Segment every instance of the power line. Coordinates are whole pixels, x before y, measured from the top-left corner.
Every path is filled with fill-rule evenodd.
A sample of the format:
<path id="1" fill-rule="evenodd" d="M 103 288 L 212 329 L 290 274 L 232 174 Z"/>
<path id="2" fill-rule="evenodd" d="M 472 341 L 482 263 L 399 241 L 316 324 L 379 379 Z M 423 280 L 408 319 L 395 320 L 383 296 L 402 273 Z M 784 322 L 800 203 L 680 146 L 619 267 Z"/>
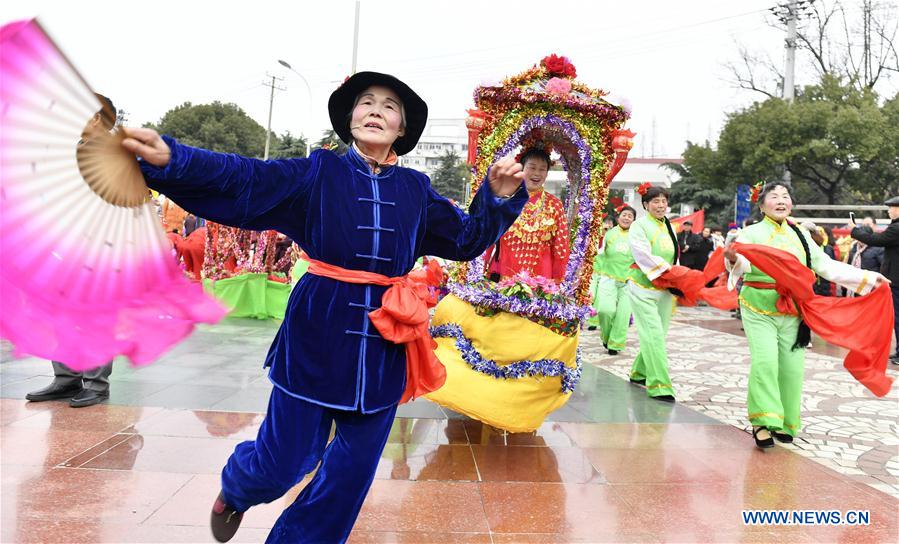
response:
<path id="1" fill-rule="evenodd" d="M 273 106 L 274 91 L 277 89 L 282 91 L 286 90 L 285 88 L 276 86 L 276 81 L 283 81 L 284 78 L 268 74 L 265 74 L 272 79 L 270 83 L 266 81 L 262 84 L 271 87 L 268 120 L 266 132 L 266 138 L 264 152 L 264 160 L 268 160 L 270 147 L 271 125 Z"/>
<path id="2" fill-rule="evenodd" d="M 428 62 L 441 58 L 459 56 L 464 57 L 474 54 L 500 50 L 516 50 L 525 45 L 530 45 L 532 41 L 508 43 L 500 46 L 473 49 L 443 54 L 407 58 L 398 60 L 397 63 L 414 63 L 419 61 Z M 722 21 L 744 17 L 769 11 L 769 9 L 761 9 L 741 13 L 668 28 L 640 34 L 641 41 L 645 38 L 716 23 Z M 573 47 L 580 45 L 596 45 L 597 41 L 592 39 L 570 42 L 566 45 Z M 596 29 L 595 32 L 611 31 L 615 30 L 620 31 L 628 27 L 617 25 L 608 27 Z M 618 39 L 609 39 L 608 42 L 615 43 Z"/>

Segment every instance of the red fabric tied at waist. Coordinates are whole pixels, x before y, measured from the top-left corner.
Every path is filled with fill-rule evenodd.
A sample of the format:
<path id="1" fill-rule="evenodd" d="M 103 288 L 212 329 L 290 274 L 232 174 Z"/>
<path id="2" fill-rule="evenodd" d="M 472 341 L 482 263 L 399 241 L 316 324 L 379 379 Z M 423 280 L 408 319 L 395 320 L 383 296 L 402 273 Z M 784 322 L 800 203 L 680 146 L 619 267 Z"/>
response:
<path id="1" fill-rule="evenodd" d="M 371 272 L 345 269 L 338 266 L 307 258 L 310 264 L 307 273 L 349 283 L 390 286 L 382 297 L 382 307 L 369 313 L 369 317 L 379 332 L 385 339 L 398 344 L 405 344 L 407 363 L 406 386 L 399 403 L 403 403 L 438 389 L 446 382 L 446 369 L 434 355 L 437 345 L 429 334 L 429 307 L 433 307 L 437 301 L 436 293 L 430 288 L 439 286 L 443 278 L 443 271 L 438 262 L 431 259 L 426 268 L 415 270 L 404 276 L 391 277 Z"/>
<path id="2" fill-rule="evenodd" d="M 865 296 L 849 298 L 818 296 L 814 292 L 815 273 L 788 252 L 763 245 L 734 243 L 735 250 L 749 260 L 754 267 L 775 280 L 778 293 L 796 303 L 805 322 L 813 332 L 830 343 L 848 349 L 849 353 L 844 360 L 844 366 L 853 377 L 878 397 L 884 397 L 890 390 L 893 380 L 885 374 L 892 339 L 894 319 L 891 293 L 888 285 L 882 285 Z"/>
<path id="3" fill-rule="evenodd" d="M 743 286 L 757 289 L 770 290 L 776 290 L 779 296 L 776 302 L 776 308 L 779 313 L 790 315 L 798 315 L 796 305 L 793 301 L 787 288 L 778 285 L 774 283 L 758 282 L 748 282 L 744 281 Z"/>

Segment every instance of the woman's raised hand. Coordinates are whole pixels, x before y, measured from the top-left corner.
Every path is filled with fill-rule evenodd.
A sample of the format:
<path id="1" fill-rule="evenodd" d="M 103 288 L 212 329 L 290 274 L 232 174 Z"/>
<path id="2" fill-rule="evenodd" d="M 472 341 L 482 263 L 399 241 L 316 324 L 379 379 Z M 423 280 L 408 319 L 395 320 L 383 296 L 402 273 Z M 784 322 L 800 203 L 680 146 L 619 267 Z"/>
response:
<path id="1" fill-rule="evenodd" d="M 508 197 L 513 195 L 518 189 L 524 176 L 523 169 L 519 163 L 510 158 L 503 158 L 495 163 L 489 170 L 488 179 L 491 190 L 496 197 Z"/>
<path id="2" fill-rule="evenodd" d="M 168 165 L 171 155 L 171 151 L 169 147 L 156 131 L 152 129 L 142 128 L 123 128 L 125 137 L 122 142 L 122 146 L 129 151 L 143 158 L 143 160 L 152 165 L 159 167 L 164 167 Z"/>

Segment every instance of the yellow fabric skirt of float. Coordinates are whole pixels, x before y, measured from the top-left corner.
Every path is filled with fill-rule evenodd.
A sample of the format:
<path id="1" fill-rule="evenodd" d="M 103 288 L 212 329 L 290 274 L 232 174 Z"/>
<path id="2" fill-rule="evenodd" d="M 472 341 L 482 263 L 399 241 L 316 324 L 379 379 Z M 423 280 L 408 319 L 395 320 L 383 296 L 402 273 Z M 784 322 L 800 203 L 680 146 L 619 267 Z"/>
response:
<path id="1" fill-rule="evenodd" d="M 447 378 L 444 387 L 425 396 L 429 400 L 498 428 L 513 432 L 528 432 L 536 430 L 543 422 L 547 415 L 565 404 L 572 393 L 562 391 L 562 376 L 525 376 L 514 378 L 497 377 L 474 369 L 462 356 L 455 337 L 434 337 L 437 344 L 436 355 L 446 368 Z M 447 295 L 437 306 L 431 323 L 433 327 L 453 324 L 458 326 L 483 359 L 493 361 L 500 367 L 523 361 L 537 361 L 544 360 L 561 361 L 567 369 L 576 370 L 578 335 L 570 337 L 560 335 L 541 325 L 515 314 L 503 312 L 488 317 L 477 314 L 472 305 L 452 295 Z"/>

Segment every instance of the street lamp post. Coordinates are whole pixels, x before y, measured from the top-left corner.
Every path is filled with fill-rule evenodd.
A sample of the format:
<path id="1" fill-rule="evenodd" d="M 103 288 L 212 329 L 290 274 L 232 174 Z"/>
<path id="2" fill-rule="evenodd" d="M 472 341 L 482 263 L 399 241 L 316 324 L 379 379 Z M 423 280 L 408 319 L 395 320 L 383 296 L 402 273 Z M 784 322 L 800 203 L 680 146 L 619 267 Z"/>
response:
<path id="1" fill-rule="evenodd" d="M 308 118 L 307 123 L 311 122 L 312 108 L 312 94 L 311 87 L 305 77 L 291 66 L 289 63 L 280 59 L 277 61 L 283 66 L 294 73 L 299 76 L 306 86 L 309 97 Z M 311 139 L 312 135 L 311 133 L 305 136 L 306 144 L 306 156 L 309 157 L 311 148 Z"/>

